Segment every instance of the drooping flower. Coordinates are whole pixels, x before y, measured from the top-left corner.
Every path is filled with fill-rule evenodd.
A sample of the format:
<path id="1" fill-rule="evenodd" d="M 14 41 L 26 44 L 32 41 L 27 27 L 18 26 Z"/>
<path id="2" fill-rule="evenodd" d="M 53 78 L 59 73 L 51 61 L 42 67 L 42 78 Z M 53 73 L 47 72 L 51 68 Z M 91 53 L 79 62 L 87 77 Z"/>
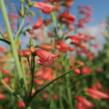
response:
<path id="1" fill-rule="evenodd" d="M 77 100 L 76 109 L 92 109 L 94 106 L 94 104 L 85 98 L 81 96 L 77 96 L 76 98 Z"/>
<path id="2" fill-rule="evenodd" d="M 1 68 L 0 67 L 0 72 L 1 72 L 5 75 L 10 75 L 10 74 L 9 70 L 8 70 Z"/>
<path id="3" fill-rule="evenodd" d="M 9 77 L 5 77 L 1 80 L 3 81 L 7 84 L 11 84 L 10 83 L 11 78 Z"/>
<path id="4" fill-rule="evenodd" d="M 22 56 L 26 57 L 30 55 L 31 53 L 32 52 L 28 49 L 24 49 L 26 50 L 21 50 L 19 51 L 19 55 Z"/>
<path id="5" fill-rule="evenodd" d="M 25 101 L 20 100 L 19 102 L 18 100 L 17 106 L 22 109 L 23 108 L 27 107 L 26 106 L 24 102 Z"/>
<path id="6" fill-rule="evenodd" d="M 1 91 L 0 93 L 0 100 L 2 100 L 6 99 L 6 97 Z"/>
<path id="7" fill-rule="evenodd" d="M 42 68 L 36 73 L 35 77 L 36 75 L 36 78 L 39 78 L 46 81 L 48 80 L 49 81 L 54 79 L 53 70 L 50 68 Z"/>
<path id="8" fill-rule="evenodd" d="M 75 68 L 77 69 L 74 69 L 74 73 L 78 75 L 78 74 L 82 73 L 81 72 L 79 68 Z"/>
<path id="9" fill-rule="evenodd" d="M 45 83 L 45 81 L 50 81 L 54 79 L 55 77 L 53 73 L 53 72 L 52 68 L 46 67 L 41 67 L 35 74 L 35 78 L 34 82 L 38 85 L 41 85 Z"/>
<path id="10" fill-rule="evenodd" d="M 35 24 L 34 26 L 33 24 L 33 29 L 38 29 L 43 25 L 43 21 L 42 17 L 39 17 L 36 23 Z"/>
<path id="11" fill-rule="evenodd" d="M 42 49 L 49 51 L 53 49 L 53 45 L 45 43 L 41 44 L 39 47 Z"/>
<path id="12" fill-rule="evenodd" d="M 90 97 L 91 97 L 98 100 L 105 99 L 109 99 L 109 95 L 106 93 L 93 88 L 88 88 L 86 91 Z"/>
<path id="13" fill-rule="evenodd" d="M 92 73 L 92 69 L 90 67 L 86 66 L 83 67 L 81 72 L 83 73 L 81 74 L 88 74 Z"/>
<path id="14" fill-rule="evenodd" d="M 37 51 L 36 49 L 36 54 L 39 58 L 39 59 L 38 63 L 44 65 L 51 65 L 54 61 L 59 55 L 58 54 L 54 54 L 45 50 L 39 49 Z"/>
<path id="15" fill-rule="evenodd" d="M 34 5 L 34 7 L 38 8 L 44 13 L 48 14 L 52 12 L 53 10 L 53 6 L 50 4 L 49 4 L 42 2 L 35 2 Z"/>
<path id="16" fill-rule="evenodd" d="M 3 53 L 7 51 L 7 49 L 5 48 L 6 47 L 0 46 L 0 53 Z"/>
<path id="17" fill-rule="evenodd" d="M 71 7 L 73 4 L 74 0 L 66 0 L 65 6 L 66 5 L 67 7 Z"/>
<path id="18" fill-rule="evenodd" d="M 74 23 L 75 19 L 75 16 L 68 12 L 62 12 L 64 13 L 60 14 L 59 19 L 61 22 L 69 25 Z"/>
<path id="19" fill-rule="evenodd" d="M 92 85 L 92 88 L 97 90 L 101 90 L 103 88 L 101 83 L 102 82 L 98 81 Z"/>
<path id="20" fill-rule="evenodd" d="M 67 37 L 70 38 L 73 44 L 79 45 L 81 41 L 82 40 L 78 37 L 74 35 L 70 36 Z"/>
<path id="21" fill-rule="evenodd" d="M 91 19 L 91 14 L 92 10 L 90 6 L 79 6 L 78 11 L 79 9 L 79 13 L 80 13 L 82 17 L 79 18 L 77 25 L 78 28 L 83 28 L 87 22 L 88 23 Z"/>
<path id="22" fill-rule="evenodd" d="M 68 51 L 73 51 L 74 49 L 75 48 L 71 47 L 64 42 L 64 40 L 61 40 L 57 42 L 57 49 L 62 52 L 66 52 L 65 53 Z"/>

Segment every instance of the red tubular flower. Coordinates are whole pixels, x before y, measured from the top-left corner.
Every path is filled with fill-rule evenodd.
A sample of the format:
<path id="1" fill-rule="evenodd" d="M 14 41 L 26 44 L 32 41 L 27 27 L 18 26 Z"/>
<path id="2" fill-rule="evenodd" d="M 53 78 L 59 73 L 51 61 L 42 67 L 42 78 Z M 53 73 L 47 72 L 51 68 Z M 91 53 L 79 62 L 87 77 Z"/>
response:
<path id="1" fill-rule="evenodd" d="M 20 56 L 24 56 L 25 57 L 30 56 L 31 52 L 29 49 L 27 49 L 19 51 Z"/>
<path id="2" fill-rule="evenodd" d="M 25 108 L 26 107 L 24 101 L 18 101 L 17 107 L 18 106 L 20 108 Z"/>
<path id="3" fill-rule="evenodd" d="M 75 70 L 74 68 L 74 73 L 78 75 L 79 74 L 81 73 L 80 69 L 76 68 Z"/>
<path id="4" fill-rule="evenodd" d="M 88 59 L 91 61 L 94 59 L 94 54 L 90 52 L 86 54 Z"/>
<path id="5" fill-rule="evenodd" d="M 5 47 L 1 46 L 0 47 L 0 53 L 6 52 L 7 50 Z"/>
<path id="6" fill-rule="evenodd" d="M 83 28 L 85 24 L 84 19 L 80 18 L 82 19 L 79 19 L 77 26 L 79 28 Z"/>
<path id="7" fill-rule="evenodd" d="M 77 96 L 76 98 L 78 102 L 76 106 L 77 109 L 89 109 L 94 107 L 94 104 L 93 103 L 89 101 L 85 98 L 81 96 Z"/>
<path id="8" fill-rule="evenodd" d="M 38 78 L 33 81 L 38 85 L 43 85 L 44 83 L 44 81 L 42 79 Z"/>
<path id="9" fill-rule="evenodd" d="M 47 100 L 49 98 L 49 94 L 46 92 L 43 93 L 43 98 Z"/>
<path id="10" fill-rule="evenodd" d="M 75 16 L 69 13 L 69 12 L 65 12 L 63 13 L 59 16 L 59 20 L 64 23 L 69 24 L 67 25 L 74 23 L 75 20 Z"/>
<path id="11" fill-rule="evenodd" d="M 54 79 L 54 77 L 53 70 L 50 68 L 42 68 L 36 73 L 35 77 L 37 78 L 35 79 L 37 84 L 37 79 L 39 79 L 44 82 L 45 81 L 49 81 Z"/>
<path id="12" fill-rule="evenodd" d="M 9 70 L 1 69 L 0 68 L 0 72 L 1 72 L 5 75 L 9 75 L 10 74 Z"/>
<path id="13" fill-rule="evenodd" d="M 1 91 L 0 94 L 0 100 L 4 100 L 6 97 Z"/>
<path id="14" fill-rule="evenodd" d="M 73 44 L 77 44 L 76 45 L 80 44 L 81 40 L 79 37 L 75 36 L 68 36 L 71 40 Z"/>
<path id="15" fill-rule="evenodd" d="M 103 92 L 96 89 L 90 88 L 89 87 L 86 91 L 90 97 L 94 98 L 95 99 L 101 100 L 102 99 L 109 99 L 109 95 L 108 94 Z"/>
<path id="16" fill-rule="evenodd" d="M 77 25 L 79 28 L 83 28 L 87 22 L 88 23 L 91 19 L 91 14 L 92 10 L 90 6 L 79 6 L 79 12 L 82 16 L 79 20 L 77 24 Z"/>
<path id="17" fill-rule="evenodd" d="M 89 67 L 88 66 L 84 66 L 82 69 L 82 74 L 88 74 L 92 73 L 92 69 Z"/>
<path id="18" fill-rule="evenodd" d="M 75 49 L 69 46 L 62 40 L 60 41 L 58 41 L 57 45 L 57 49 L 61 51 L 61 52 L 65 52 L 66 53 L 68 51 L 73 51 Z"/>
<path id="19" fill-rule="evenodd" d="M 92 88 L 97 90 L 101 90 L 103 88 L 101 83 L 98 81 L 94 84 L 93 84 Z"/>
<path id="20" fill-rule="evenodd" d="M 59 100 L 59 96 L 55 94 L 56 95 L 52 95 L 52 99 L 56 101 L 57 100 Z"/>
<path id="21" fill-rule="evenodd" d="M 58 13 L 61 9 L 61 5 L 57 3 L 54 5 L 54 6 L 53 10 L 56 11 L 58 11 Z"/>
<path id="22" fill-rule="evenodd" d="M 36 49 L 36 54 L 39 58 L 39 59 L 38 63 L 44 65 L 51 65 L 54 61 L 59 55 L 55 54 L 53 54 L 45 50 L 39 49 L 37 51 Z"/>
<path id="23" fill-rule="evenodd" d="M 51 68 L 47 68 L 49 69 L 46 69 L 46 74 L 44 74 L 43 78 L 45 79 L 43 80 L 48 80 L 49 81 L 54 79 L 53 70 Z"/>
<path id="24" fill-rule="evenodd" d="M 10 13 L 9 16 L 10 18 L 15 20 L 19 18 L 19 16 L 13 13 Z"/>
<path id="25" fill-rule="evenodd" d="M 38 20 L 33 27 L 33 29 L 38 29 L 43 25 L 43 21 L 42 17 L 39 17 Z"/>
<path id="26" fill-rule="evenodd" d="M 71 7 L 73 4 L 74 0 L 66 0 L 66 4 L 64 4 L 68 7 Z"/>
<path id="27" fill-rule="evenodd" d="M 5 77 L 1 80 L 8 84 L 10 83 L 11 78 L 9 77 Z"/>
<path id="28" fill-rule="evenodd" d="M 38 8 L 44 13 L 48 14 L 52 12 L 53 10 L 53 6 L 49 4 L 42 2 L 35 2 L 34 5 L 34 7 Z"/>
<path id="29" fill-rule="evenodd" d="M 43 49 L 49 51 L 53 49 L 53 45 L 48 44 L 44 43 L 39 46 L 42 50 Z"/>

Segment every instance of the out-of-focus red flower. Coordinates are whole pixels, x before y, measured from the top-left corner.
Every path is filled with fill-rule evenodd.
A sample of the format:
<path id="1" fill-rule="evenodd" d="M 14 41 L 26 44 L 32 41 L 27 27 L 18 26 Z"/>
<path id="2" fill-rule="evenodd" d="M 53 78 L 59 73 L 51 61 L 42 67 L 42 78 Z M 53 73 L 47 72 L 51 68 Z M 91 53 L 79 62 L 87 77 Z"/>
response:
<path id="1" fill-rule="evenodd" d="M 56 11 L 60 11 L 61 9 L 61 5 L 57 3 L 54 5 L 54 6 L 53 10 Z"/>
<path id="2" fill-rule="evenodd" d="M 11 78 L 9 77 L 5 77 L 1 80 L 8 84 L 10 83 Z"/>
<path id="3" fill-rule="evenodd" d="M 26 106 L 24 102 L 25 101 L 20 100 L 19 102 L 18 100 L 17 106 L 22 109 L 23 108 L 27 107 Z"/>
<path id="4" fill-rule="evenodd" d="M 64 40 L 59 40 L 61 41 L 58 41 L 57 45 L 57 49 L 62 52 L 66 52 L 65 53 L 68 51 L 73 51 L 74 49 L 75 48 L 71 47 L 64 42 Z"/>
<path id="5" fill-rule="evenodd" d="M 42 17 L 39 17 L 36 23 L 35 24 L 34 26 L 33 24 L 33 29 L 38 29 L 43 25 L 43 21 Z"/>
<path id="6" fill-rule="evenodd" d="M 94 54 L 90 52 L 89 52 L 86 54 L 88 59 L 91 61 L 94 59 Z"/>
<path id="7" fill-rule="evenodd" d="M 81 6 L 83 5 L 79 6 L 78 10 L 79 8 L 79 13 L 84 14 L 89 14 L 90 12 L 90 15 L 92 11 L 92 7 L 88 6 Z"/>
<path id="8" fill-rule="evenodd" d="M 98 49 L 99 48 L 99 44 L 93 44 L 93 46 L 91 46 L 95 49 Z"/>
<path id="9" fill-rule="evenodd" d="M 19 17 L 19 16 L 13 13 L 10 13 L 9 16 L 11 19 L 17 20 Z"/>
<path id="10" fill-rule="evenodd" d="M 43 85 L 44 83 L 44 81 L 42 79 L 38 78 L 33 81 L 38 85 Z"/>
<path id="11" fill-rule="evenodd" d="M 83 67 L 81 72 L 83 73 L 81 74 L 88 74 L 92 73 L 92 69 L 90 67 L 86 66 Z"/>
<path id="12" fill-rule="evenodd" d="M 74 35 L 75 36 L 71 35 L 73 36 L 69 36 L 67 37 L 71 39 L 72 43 L 77 45 L 80 44 L 81 40 L 80 38 Z"/>
<path id="13" fill-rule="evenodd" d="M 59 96 L 55 94 L 56 95 L 52 95 L 53 100 L 58 100 L 59 98 Z"/>
<path id="14" fill-rule="evenodd" d="M 53 45 L 48 44 L 44 43 L 39 46 L 42 50 L 43 49 L 49 51 L 53 49 Z"/>
<path id="15" fill-rule="evenodd" d="M 20 50 L 19 52 L 20 56 L 25 56 L 26 57 L 30 55 L 31 53 L 32 52 L 28 49 L 24 49 L 26 50 Z"/>
<path id="16" fill-rule="evenodd" d="M 49 94 L 46 92 L 43 93 L 43 98 L 46 99 L 50 98 L 49 97 Z"/>
<path id="17" fill-rule="evenodd" d="M 91 19 L 91 14 L 92 16 L 91 12 L 92 14 L 92 10 L 90 6 L 79 6 L 79 9 L 78 7 L 79 13 L 83 16 L 79 18 L 77 25 L 78 28 L 83 28 L 87 22 L 88 23 Z"/>
<path id="18" fill-rule="evenodd" d="M 37 72 L 35 76 L 40 78 L 46 81 L 48 80 L 49 81 L 54 79 L 53 70 L 50 68 L 43 68 L 41 69 Z"/>
<path id="19" fill-rule="evenodd" d="M 83 28 L 85 24 L 84 19 L 79 19 L 78 23 L 77 24 L 78 29 L 79 28 Z"/>
<path id="20" fill-rule="evenodd" d="M 86 91 L 90 97 L 91 97 L 98 100 L 105 99 L 109 99 L 109 95 L 106 93 L 93 88 L 88 88 Z"/>
<path id="21" fill-rule="evenodd" d="M 61 22 L 69 25 L 74 23 L 75 19 L 75 16 L 71 14 L 70 13 L 65 11 L 65 12 L 62 13 L 59 17 L 59 19 Z"/>
<path id="22" fill-rule="evenodd" d="M 44 13 L 48 14 L 52 12 L 53 10 L 53 6 L 50 4 L 49 4 L 42 2 L 35 2 L 34 5 L 34 7 L 38 8 Z"/>
<path id="23" fill-rule="evenodd" d="M 6 99 L 6 97 L 1 91 L 0 93 L 0 100 L 2 100 Z"/>
<path id="24" fill-rule="evenodd" d="M 103 68 L 99 67 L 97 67 L 96 70 L 97 73 L 99 73 L 103 72 Z"/>
<path id="25" fill-rule="evenodd" d="M 92 88 L 97 90 L 101 90 L 103 88 L 101 83 L 98 81 L 92 85 Z"/>
<path id="26" fill-rule="evenodd" d="M 37 51 L 36 49 L 36 54 L 39 58 L 39 59 L 38 63 L 44 65 L 51 65 L 54 61 L 59 55 L 57 54 L 52 54 L 52 53 L 45 50 L 39 49 Z"/>
<path id="27" fill-rule="evenodd" d="M 66 0 L 65 6 L 66 4 L 67 7 L 71 7 L 73 5 L 74 1 L 75 0 Z"/>
<path id="28" fill-rule="evenodd" d="M 69 30 L 74 31 L 75 29 L 73 25 L 68 25 Z"/>
<path id="29" fill-rule="evenodd" d="M 53 70 L 50 68 L 44 68 L 46 67 L 40 69 L 36 72 L 35 77 L 35 83 L 39 85 L 45 84 L 43 83 L 46 81 L 50 81 L 54 79 L 55 77 L 53 73 Z"/>
<path id="30" fill-rule="evenodd" d="M 58 0 L 44 0 L 48 2 L 54 3 L 58 2 Z"/>
<path id="31" fill-rule="evenodd" d="M 78 37 L 84 42 L 87 42 L 94 39 L 94 37 L 93 36 L 81 33 L 78 33 Z"/>
<path id="32" fill-rule="evenodd" d="M 85 98 L 81 96 L 77 96 L 76 98 L 77 100 L 76 109 L 92 109 L 94 106 L 94 104 Z"/>
<path id="33" fill-rule="evenodd" d="M 7 50 L 5 47 L 1 46 L 0 47 L 0 53 L 6 52 Z"/>
<path id="34" fill-rule="evenodd" d="M 5 75 L 10 75 L 10 74 L 9 70 L 1 69 L 0 68 L 0 72 L 1 72 Z"/>
<path id="35" fill-rule="evenodd" d="M 74 68 L 74 73 L 76 74 L 80 74 L 81 73 L 80 69 L 76 68 L 75 70 Z"/>

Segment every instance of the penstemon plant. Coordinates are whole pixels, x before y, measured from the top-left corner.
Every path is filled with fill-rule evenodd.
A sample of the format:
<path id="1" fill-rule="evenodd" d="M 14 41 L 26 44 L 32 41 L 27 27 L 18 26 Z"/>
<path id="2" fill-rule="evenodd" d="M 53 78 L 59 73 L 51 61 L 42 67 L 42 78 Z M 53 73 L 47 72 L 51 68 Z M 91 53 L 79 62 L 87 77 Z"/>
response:
<path id="1" fill-rule="evenodd" d="M 78 8 L 78 17 L 74 16 L 70 11 L 71 7 L 73 6 L 74 2 L 73 0 L 42 0 L 44 1 L 36 0 L 19 0 L 18 2 L 20 6 L 17 13 L 10 14 L 7 10 L 5 0 L 0 0 L 0 7 L 4 21 L 5 25 L 6 33 L 0 32 L 0 40 L 11 48 L 9 50 L 1 46 L 0 50 L 5 58 L 4 64 L 0 68 L 0 101 L 4 102 L 0 104 L 0 109 L 15 109 L 19 108 L 24 109 L 47 109 L 45 108 L 54 109 L 98 109 L 102 108 L 101 100 L 108 100 L 109 96 L 107 92 L 102 90 L 102 85 L 97 76 L 98 72 L 102 72 L 103 70 L 101 66 L 104 64 L 95 64 L 96 57 L 94 53 L 93 54 L 93 49 L 97 49 L 98 45 L 97 46 L 95 37 L 87 33 L 83 32 L 85 25 L 90 21 L 92 12 L 92 8 L 90 6 L 80 5 Z M 15 20 L 18 22 L 14 24 L 10 22 Z M 26 43 L 22 42 L 23 37 L 24 39 L 25 37 Z M 9 61 L 12 60 L 12 64 L 6 62 Z M 33 23 L 36 17 L 37 22 Z M 2 106 L 7 103 L 9 105 Z M 14 4 L 17 5 L 17 2 Z"/>

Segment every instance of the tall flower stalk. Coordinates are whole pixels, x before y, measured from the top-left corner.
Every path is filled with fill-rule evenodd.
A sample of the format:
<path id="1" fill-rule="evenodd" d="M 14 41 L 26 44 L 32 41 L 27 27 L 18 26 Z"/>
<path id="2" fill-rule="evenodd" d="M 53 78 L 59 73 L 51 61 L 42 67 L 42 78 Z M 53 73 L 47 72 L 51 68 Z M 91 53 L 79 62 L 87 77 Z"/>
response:
<path id="1" fill-rule="evenodd" d="M 21 66 L 19 59 L 19 58 L 16 45 L 14 39 L 13 35 L 9 21 L 7 12 L 6 7 L 4 1 L 5 0 L 0 0 L 0 5 L 2 13 L 3 14 L 4 20 L 6 27 L 7 32 L 11 43 L 12 52 L 15 60 L 16 67 L 18 74 L 17 74 L 19 78 L 19 81 L 23 81 L 24 83 L 24 79 L 22 71 Z"/>

